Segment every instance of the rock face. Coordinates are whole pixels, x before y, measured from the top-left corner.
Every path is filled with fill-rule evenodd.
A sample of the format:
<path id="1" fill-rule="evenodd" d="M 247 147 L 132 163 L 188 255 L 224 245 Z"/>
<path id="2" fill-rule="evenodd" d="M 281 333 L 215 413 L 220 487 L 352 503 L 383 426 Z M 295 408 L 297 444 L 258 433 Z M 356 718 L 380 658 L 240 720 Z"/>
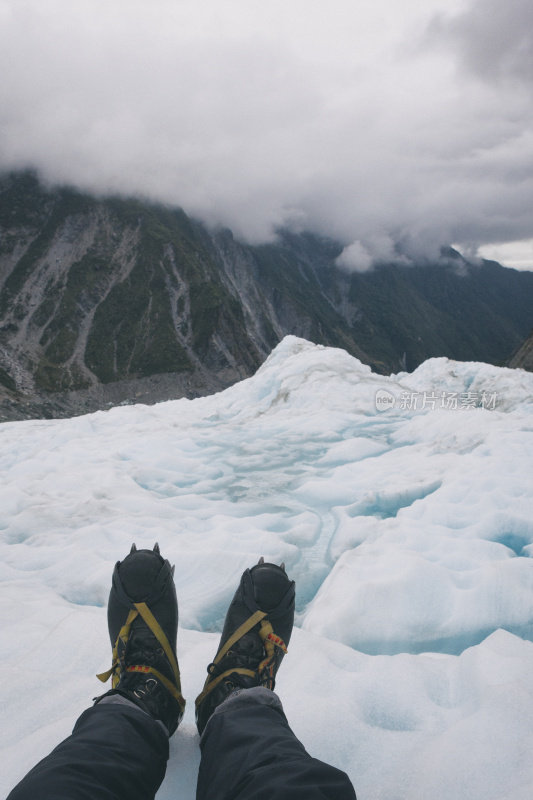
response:
<path id="1" fill-rule="evenodd" d="M 510 359 L 507 366 L 514 368 L 519 368 L 533 372 L 533 330 L 528 337 Z"/>
<path id="2" fill-rule="evenodd" d="M 253 247 L 238 243 L 229 231 L 211 232 L 180 210 L 144 203 L 136 199 L 94 198 L 70 189 L 45 189 L 34 175 L 26 172 L 4 176 L 0 181 L 0 419 L 70 415 L 122 402 L 149 402 L 182 396 L 193 397 L 219 390 L 253 373 L 284 335 L 291 333 L 319 343 L 342 347 L 381 372 L 411 368 L 433 354 L 503 363 L 531 328 L 533 304 L 533 275 L 506 270 L 494 263 L 475 268 L 453 253 L 437 268 L 384 266 L 371 273 L 350 275 L 334 267 L 342 246 L 311 235 L 282 233 L 278 243 Z"/>
<path id="3" fill-rule="evenodd" d="M 68 413 L 132 399 L 156 400 L 174 396 L 196 396 L 217 390 L 253 373 L 286 332 L 345 347 L 365 360 L 370 359 L 354 342 L 347 324 L 323 295 L 310 266 L 282 254 L 270 264 L 268 249 L 257 253 L 236 243 L 228 230 L 213 235 L 179 210 L 144 204 L 135 200 L 95 199 L 68 189 L 46 191 L 32 174 L 24 173 L 5 177 L 0 186 L 0 382 L 8 393 L 16 390 L 24 395 L 13 403 L 33 416 L 36 405 L 44 404 L 44 413 Z"/>

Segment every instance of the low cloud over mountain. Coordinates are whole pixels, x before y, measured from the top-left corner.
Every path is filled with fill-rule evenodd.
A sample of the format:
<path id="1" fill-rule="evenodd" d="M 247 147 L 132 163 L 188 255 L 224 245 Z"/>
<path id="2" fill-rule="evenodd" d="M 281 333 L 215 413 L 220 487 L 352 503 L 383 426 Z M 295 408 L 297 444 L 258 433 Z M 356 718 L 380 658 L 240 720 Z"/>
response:
<path id="1" fill-rule="evenodd" d="M 408 0 L 400 4 L 390 0 L 355 5 L 349 0 L 297 0 L 293 2 L 245 0 L 182 2 L 134 0 L 126 5 L 118 0 L 48 0 L 3 0 L 0 4 L 0 168 L 37 167 L 47 180 L 73 183 L 91 191 L 137 193 L 179 205 L 208 223 L 225 225 L 253 243 L 270 239 L 279 225 L 325 233 L 346 243 L 342 261 L 348 269 L 363 270 L 382 258 L 402 261 L 434 256 L 442 244 L 454 244 L 475 253 L 477 246 L 532 238 L 533 140 L 531 91 L 533 11 L 525 0 L 512 0 L 503 7 L 494 0 Z"/>

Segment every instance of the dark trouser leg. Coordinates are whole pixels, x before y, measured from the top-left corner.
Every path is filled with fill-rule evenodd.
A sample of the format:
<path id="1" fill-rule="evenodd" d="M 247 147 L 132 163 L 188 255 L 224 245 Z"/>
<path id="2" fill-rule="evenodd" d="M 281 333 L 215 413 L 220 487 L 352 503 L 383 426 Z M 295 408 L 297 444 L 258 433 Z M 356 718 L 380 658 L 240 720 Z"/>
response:
<path id="1" fill-rule="evenodd" d="M 278 697 L 271 691 L 259 687 L 235 692 L 215 710 L 205 729 L 201 742 L 202 755 L 197 788 L 197 800 L 285 800 L 356 800 L 352 784 L 345 773 L 310 756 L 290 729 Z"/>
<path id="2" fill-rule="evenodd" d="M 9 800 L 152 800 L 164 777 L 168 755 L 168 737 L 161 724 L 130 703 L 126 702 L 102 702 L 84 712 L 77 721 L 71 736 L 67 738 L 29 772 L 8 796 Z"/>

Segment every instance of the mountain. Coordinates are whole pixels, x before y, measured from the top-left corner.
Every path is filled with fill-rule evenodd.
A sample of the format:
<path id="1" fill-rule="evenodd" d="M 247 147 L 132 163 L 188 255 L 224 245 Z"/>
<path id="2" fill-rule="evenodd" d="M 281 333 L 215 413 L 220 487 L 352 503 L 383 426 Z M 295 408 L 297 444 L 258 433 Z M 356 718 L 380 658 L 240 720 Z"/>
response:
<path id="1" fill-rule="evenodd" d="M 519 368 L 533 372 L 533 330 L 522 344 L 509 360 L 508 366 L 514 368 Z"/>
<path id="2" fill-rule="evenodd" d="M 350 274 L 334 266 L 342 245 L 307 233 L 280 232 L 277 242 L 256 247 L 237 242 L 228 230 L 211 231 L 179 210 L 128 198 L 96 198 L 69 188 L 46 188 L 31 171 L 5 175 L 0 182 L 0 419 L 68 415 L 130 401 L 152 402 L 179 396 L 193 397 L 214 392 L 254 373 L 275 345 L 287 334 L 342 348 L 384 374 L 402 368 L 413 369 L 427 357 L 443 355 L 459 359 L 504 363 L 531 329 L 533 310 L 533 274 L 507 270 L 494 262 L 472 265 L 450 250 L 438 265 L 403 267 L 384 265 L 366 274 Z"/>

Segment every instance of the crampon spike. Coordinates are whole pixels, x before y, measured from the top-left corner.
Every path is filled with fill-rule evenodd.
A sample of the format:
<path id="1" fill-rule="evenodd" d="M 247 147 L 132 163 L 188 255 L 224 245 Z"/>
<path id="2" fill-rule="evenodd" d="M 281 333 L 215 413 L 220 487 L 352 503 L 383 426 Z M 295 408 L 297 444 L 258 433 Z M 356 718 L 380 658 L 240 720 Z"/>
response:
<path id="1" fill-rule="evenodd" d="M 261 565 L 265 563 L 264 561 L 264 557 L 262 556 L 261 556 L 258 562 L 258 565 Z"/>
<path id="2" fill-rule="evenodd" d="M 175 566 L 174 564 L 171 568 L 171 574 L 173 578 L 174 576 L 175 570 Z"/>
<path id="3" fill-rule="evenodd" d="M 286 573 L 285 562 L 281 562 L 280 567 L 283 571 L 284 572 Z"/>
<path id="4" fill-rule="evenodd" d="M 132 543 L 130 551 L 130 554 L 132 554 L 136 552 L 137 550 L 136 544 L 134 543 Z"/>
<path id="5" fill-rule="evenodd" d="M 153 551 L 154 552 L 159 555 L 160 553 L 160 548 L 158 543 L 157 542 L 154 544 Z"/>

